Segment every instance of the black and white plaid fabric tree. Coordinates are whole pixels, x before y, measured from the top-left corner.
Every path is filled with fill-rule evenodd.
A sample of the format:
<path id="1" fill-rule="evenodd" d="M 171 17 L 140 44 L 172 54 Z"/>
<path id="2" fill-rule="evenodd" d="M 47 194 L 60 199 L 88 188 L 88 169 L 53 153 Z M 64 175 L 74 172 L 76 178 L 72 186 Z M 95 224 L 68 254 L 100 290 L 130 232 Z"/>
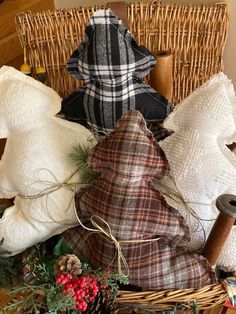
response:
<path id="1" fill-rule="evenodd" d="M 159 122 L 164 120 L 171 110 L 170 102 L 147 84 L 143 82 L 142 78 L 148 74 L 155 65 L 156 61 L 154 55 L 146 48 L 142 46 L 138 46 L 131 33 L 122 22 L 110 9 L 96 11 L 90 19 L 85 31 L 84 40 L 72 54 L 67 64 L 68 71 L 74 77 L 85 81 L 85 84 L 62 102 L 62 112 L 68 119 L 80 122 L 86 121 L 91 128 L 96 132 L 103 133 L 108 133 L 113 130 L 116 122 L 124 113 L 131 109 L 139 110 L 145 118 L 147 122 Z"/>

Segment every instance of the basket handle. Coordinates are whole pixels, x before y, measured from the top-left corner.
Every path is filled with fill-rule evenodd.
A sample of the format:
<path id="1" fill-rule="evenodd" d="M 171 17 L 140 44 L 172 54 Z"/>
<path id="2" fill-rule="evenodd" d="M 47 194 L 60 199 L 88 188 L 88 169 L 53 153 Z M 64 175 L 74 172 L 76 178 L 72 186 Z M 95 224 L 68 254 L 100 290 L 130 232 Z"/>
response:
<path id="1" fill-rule="evenodd" d="M 219 214 L 213 226 L 206 242 L 202 251 L 202 255 L 206 258 L 211 266 L 214 266 L 216 263 L 227 238 L 231 230 L 236 218 L 236 195 L 228 194 L 223 194 L 218 197 L 216 201 L 216 205 L 220 213 Z"/>

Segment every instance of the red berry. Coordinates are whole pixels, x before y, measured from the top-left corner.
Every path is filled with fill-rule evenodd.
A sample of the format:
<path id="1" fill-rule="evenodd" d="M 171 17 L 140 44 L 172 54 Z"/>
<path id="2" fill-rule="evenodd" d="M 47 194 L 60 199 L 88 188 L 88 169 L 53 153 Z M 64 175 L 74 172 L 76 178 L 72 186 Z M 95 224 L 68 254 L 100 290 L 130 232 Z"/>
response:
<path id="1" fill-rule="evenodd" d="M 73 288 L 72 284 L 68 283 L 67 283 L 64 288 L 64 291 L 69 291 L 73 290 Z"/>
<path id="2" fill-rule="evenodd" d="M 65 276 L 65 277 L 67 280 L 71 280 L 73 278 L 71 274 L 69 273 L 68 272 Z"/>
<path id="3" fill-rule="evenodd" d="M 89 296 L 88 299 L 88 301 L 93 302 L 95 298 L 94 296 Z"/>
<path id="4" fill-rule="evenodd" d="M 81 287 L 85 287 L 86 285 L 86 281 L 84 277 L 80 278 L 79 286 Z"/>
<path id="5" fill-rule="evenodd" d="M 86 304 L 81 307 L 81 311 L 84 312 L 87 310 L 87 304 Z"/>

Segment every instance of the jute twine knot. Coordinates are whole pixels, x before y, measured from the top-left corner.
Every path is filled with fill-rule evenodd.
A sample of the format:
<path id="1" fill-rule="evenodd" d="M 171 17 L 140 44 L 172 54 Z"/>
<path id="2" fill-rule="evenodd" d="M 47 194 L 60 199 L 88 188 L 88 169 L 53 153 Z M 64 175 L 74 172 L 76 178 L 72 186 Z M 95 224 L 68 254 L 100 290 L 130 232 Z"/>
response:
<path id="1" fill-rule="evenodd" d="M 110 226 L 104 219 L 99 216 L 95 215 L 91 216 L 90 221 L 94 229 L 84 226 L 77 214 L 77 218 L 80 225 L 85 229 L 91 232 L 99 233 L 103 235 L 109 242 L 114 244 L 116 249 L 116 252 L 114 257 L 112 260 L 111 265 L 117 255 L 117 263 L 118 273 L 123 276 L 128 277 L 129 275 L 129 267 L 121 248 L 121 244 L 134 243 L 142 243 L 158 241 L 160 238 L 158 237 L 150 239 L 125 240 L 121 240 L 121 241 L 117 240 L 115 236 L 112 233 Z M 107 229 L 106 231 L 100 224 L 100 223 L 105 225 Z M 123 266 L 124 268 L 126 273 L 123 273 L 122 268 Z"/>

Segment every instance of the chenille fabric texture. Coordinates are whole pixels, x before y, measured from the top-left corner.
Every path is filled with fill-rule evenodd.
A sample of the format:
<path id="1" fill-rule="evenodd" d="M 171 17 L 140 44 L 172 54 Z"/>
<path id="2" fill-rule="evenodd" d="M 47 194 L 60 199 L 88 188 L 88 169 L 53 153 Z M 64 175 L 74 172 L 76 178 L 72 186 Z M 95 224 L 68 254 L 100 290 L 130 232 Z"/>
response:
<path id="1" fill-rule="evenodd" d="M 234 87 L 231 80 L 224 73 L 220 72 L 211 77 L 179 104 L 175 108 L 165 121 L 164 125 L 169 129 L 175 132 L 163 141 L 160 144 L 168 159 L 171 169 L 170 176 L 162 181 L 162 188 L 172 191 L 172 196 L 167 194 L 166 199 L 169 205 L 177 209 L 185 218 L 190 228 L 191 234 L 191 248 L 196 249 L 200 248 L 209 234 L 218 215 L 219 211 L 216 206 L 216 200 L 219 195 L 224 194 L 236 194 L 236 155 L 230 151 L 227 145 L 236 142 L 236 99 Z M 217 266 L 227 272 L 232 272 L 236 271 L 236 225 L 234 225 L 225 243 L 217 262 Z M 195 216 L 191 214 L 189 208 L 195 212 Z M 157 182 L 157 188 L 161 187 Z M 176 197 L 177 194 L 182 197 Z"/>
<path id="2" fill-rule="evenodd" d="M 149 52 L 149 50 L 142 46 L 138 46 L 131 34 L 119 18 L 115 16 L 111 9 L 96 11 L 89 21 L 85 31 L 84 40 L 72 54 L 67 64 L 67 68 L 70 74 L 76 79 L 85 80 L 85 84 L 67 98 L 63 100 L 61 113 L 68 119 L 73 121 L 82 122 L 86 121 L 92 129 L 96 132 L 108 133 L 112 131 L 117 120 L 126 112 L 131 109 L 139 110 L 147 122 L 156 122 L 164 120 L 171 110 L 171 106 L 170 102 L 147 84 L 143 82 L 142 78 L 148 74 L 155 65 L 156 61 L 154 55 Z"/>
<path id="3" fill-rule="evenodd" d="M 92 228 L 90 217 L 94 215 L 104 220 L 94 218 L 100 226 L 108 232 L 108 228 L 104 221 L 109 225 L 112 234 L 120 243 L 121 249 L 129 268 L 129 283 L 148 289 L 191 288 L 197 288 L 216 282 L 215 273 L 202 256 L 188 252 L 184 247 L 190 240 L 189 230 L 182 216 L 173 208 L 166 203 L 159 191 L 153 189 L 151 179 L 154 178 L 161 179 L 169 174 L 169 165 L 164 153 L 151 133 L 147 128 L 145 120 L 137 110 L 130 110 L 118 121 L 116 128 L 92 149 L 89 161 L 89 165 L 93 170 L 101 173 L 99 177 L 88 187 L 76 196 L 77 215 L 86 226 Z M 79 226 L 64 233 L 64 238 L 80 258 L 87 260 L 92 267 L 108 267 L 117 272 L 117 258 L 115 245 L 109 238 L 97 233 L 90 232 Z M 136 240 L 136 243 L 122 241 Z M 140 242 L 143 240 L 152 240 L 147 242 Z M 124 274 L 126 269 L 122 268 Z"/>

